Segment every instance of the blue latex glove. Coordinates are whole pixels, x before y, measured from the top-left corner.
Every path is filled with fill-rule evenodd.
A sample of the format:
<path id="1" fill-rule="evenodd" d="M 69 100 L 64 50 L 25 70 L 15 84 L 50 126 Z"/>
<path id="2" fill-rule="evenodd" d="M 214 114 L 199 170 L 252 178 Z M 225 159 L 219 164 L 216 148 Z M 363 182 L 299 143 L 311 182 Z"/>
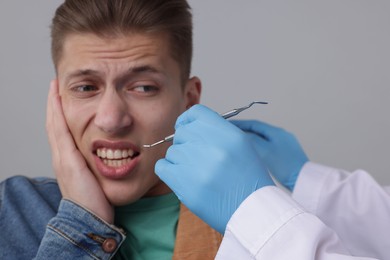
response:
<path id="1" fill-rule="evenodd" d="M 268 172 L 261 162 L 248 134 L 229 122 L 213 111 L 202 105 L 195 105 L 179 117 L 175 125 L 176 130 L 173 144 L 168 150 L 165 158 L 158 161 L 155 167 L 156 174 L 173 190 L 180 200 L 184 204 L 195 214 L 219 232 L 223 234 L 230 218 L 239 206 L 251 193 L 264 186 L 274 184 Z"/>
<path id="2" fill-rule="evenodd" d="M 251 134 L 254 144 L 263 163 L 267 166 L 273 176 L 283 185 L 291 191 L 293 190 L 301 169 L 308 159 L 304 151 L 294 135 L 281 128 L 275 127 L 265 123 L 258 121 L 245 120 L 241 121 L 236 120 L 231 122 L 243 130 L 254 134 Z"/>

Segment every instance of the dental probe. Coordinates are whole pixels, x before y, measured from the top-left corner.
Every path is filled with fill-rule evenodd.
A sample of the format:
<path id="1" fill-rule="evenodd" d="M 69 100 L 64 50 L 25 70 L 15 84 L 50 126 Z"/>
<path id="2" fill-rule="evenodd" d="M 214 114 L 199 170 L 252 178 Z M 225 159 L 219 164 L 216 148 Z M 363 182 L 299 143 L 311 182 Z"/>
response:
<path id="1" fill-rule="evenodd" d="M 225 119 L 227 119 L 229 118 L 237 115 L 243 111 L 251 107 L 252 105 L 257 104 L 268 104 L 268 102 L 258 101 L 253 101 L 248 105 L 243 107 L 237 108 L 220 115 Z M 153 147 L 162 143 L 172 141 L 174 137 L 174 134 L 172 134 L 157 142 L 156 143 L 143 145 L 143 147 L 148 148 Z"/>

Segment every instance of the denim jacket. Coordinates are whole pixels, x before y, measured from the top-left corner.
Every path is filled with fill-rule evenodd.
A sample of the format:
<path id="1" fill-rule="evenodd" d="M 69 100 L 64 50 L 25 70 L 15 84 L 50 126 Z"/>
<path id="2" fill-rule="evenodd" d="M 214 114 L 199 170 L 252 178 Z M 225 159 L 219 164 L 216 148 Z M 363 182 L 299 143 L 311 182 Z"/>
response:
<path id="1" fill-rule="evenodd" d="M 0 184 L 0 259 L 107 259 L 111 259 L 126 237 L 121 230 L 105 222 L 87 210 L 68 200 L 62 199 L 58 184 L 54 179 L 44 178 L 30 179 L 20 176 L 7 179 Z"/>

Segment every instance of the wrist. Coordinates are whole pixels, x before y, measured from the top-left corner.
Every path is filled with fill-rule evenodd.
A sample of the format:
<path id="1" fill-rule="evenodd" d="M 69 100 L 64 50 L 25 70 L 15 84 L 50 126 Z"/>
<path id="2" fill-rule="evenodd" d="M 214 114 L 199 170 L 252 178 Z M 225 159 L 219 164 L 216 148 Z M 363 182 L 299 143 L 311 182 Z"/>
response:
<path id="1" fill-rule="evenodd" d="M 294 190 L 296 182 L 300 174 L 303 167 L 308 161 L 309 160 L 305 159 L 298 164 L 294 171 L 290 174 L 289 179 L 285 182 L 283 184 L 288 190 L 292 192 Z"/>
<path id="2" fill-rule="evenodd" d="M 91 214 L 109 224 L 113 224 L 114 222 L 114 210 L 112 206 L 110 205 L 101 207 L 101 206 L 94 205 L 96 206 L 91 205 L 87 206 L 74 200 L 67 198 L 63 198 L 66 200 L 71 202 L 81 208 L 82 208 L 87 211 Z"/>

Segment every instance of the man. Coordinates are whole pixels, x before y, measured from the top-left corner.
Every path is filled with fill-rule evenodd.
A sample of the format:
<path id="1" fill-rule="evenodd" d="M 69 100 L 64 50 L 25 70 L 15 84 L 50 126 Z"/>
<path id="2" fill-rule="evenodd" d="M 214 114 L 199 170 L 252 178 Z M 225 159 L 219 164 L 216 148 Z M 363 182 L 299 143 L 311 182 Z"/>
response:
<path id="1" fill-rule="evenodd" d="M 156 172 L 175 192 L 184 204 L 213 227 L 225 234 L 216 259 L 341 259 L 390 259 L 388 237 L 390 209 L 389 187 L 382 187 L 368 174 L 361 170 L 352 173 L 316 164 L 310 161 L 294 136 L 285 130 L 257 121 L 234 121 L 235 125 L 248 132 L 247 137 L 252 145 L 257 150 L 258 160 L 262 161 L 280 184 L 292 192 L 292 197 L 273 185 L 266 170 L 257 165 L 257 171 L 248 169 L 254 164 L 245 160 L 251 153 L 247 143 L 233 126 L 206 108 L 199 105 L 193 107 L 180 116 L 176 124 L 175 138 L 165 157 L 156 164 Z M 202 150 L 210 151 L 216 157 L 203 155 Z M 203 171 L 198 171 L 192 166 L 201 163 Z M 184 151 L 192 157 L 182 155 Z M 227 144 L 225 135 L 230 136 Z"/>
<path id="2" fill-rule="evenodd" d="M 6 180 L 2 185 L 0 259 L 69 259 L 73 258 L 98 259 L 122 258 L 139 259 L 189 259 L 193 258 L 212 259 L 215 255 L 221 238 L 218 234 L 180 205 L 178 200 L 171 191 L 154 173 L 154 167 L 157 160 L 164 156 L 169 143 L 151 148 L 142 147 L 174 132 L 175 119 L 188 108 L 200 102 L 201 82 L 197 77 L 189 78 L 192 52 L 192 25 L 190 8 L 185 0 L 89 0 L 85 1 L 67 0 L 57 9 L 52 26 L 52 54 L 56 72 L 56 79 L 52 81 L 47 103 L 47 129 L 58 186 L 54 180 L 17 177 Z"/>

